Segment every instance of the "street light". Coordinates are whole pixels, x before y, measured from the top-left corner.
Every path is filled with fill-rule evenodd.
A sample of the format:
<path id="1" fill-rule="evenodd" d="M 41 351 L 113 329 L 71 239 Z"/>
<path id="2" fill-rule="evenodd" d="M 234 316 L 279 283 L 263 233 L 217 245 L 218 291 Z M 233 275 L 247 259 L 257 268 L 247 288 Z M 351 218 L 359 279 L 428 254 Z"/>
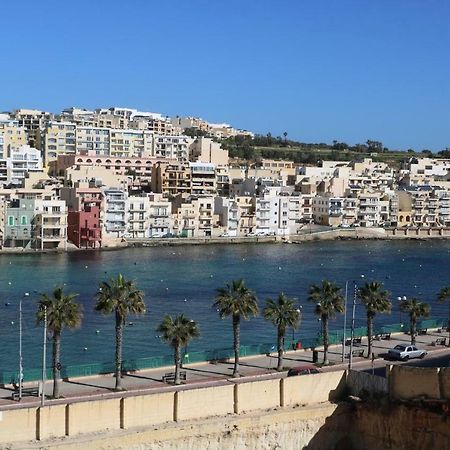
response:
<path id="1" fill-rule="evenodd" d="M 23 378 L 23 368 L 22 345 L 22 298 L 21 296 L 19 303 L 19 402 L 22 398 Z M 29 297 L 29 293 L 25 292 L 23 296 L 26 297 L 24 298 Z"/>
<path id="2" fill-rule="evenodd" d="M 407 297 L 405 296 L 399 296 L 397 299 L 399 303 L 400 322 L 400 327 L 403 329 L 402 315 L 401 302 L 407 300 Z"/>
<path id="3" fill-rule="evenodd" d="M 44 306 L 44 320 L 43 341 L 43 351 L 42 372 L 42 381 L 41 402 L 41 406 L 44 406 L 45 402 L 45 393 L 46 371 L 46 346 L 47 324 L 47 308 L 48 307 Z"/>
<path id="4" fill-rule="evenodd" d="M 352 312 L 351 333 L 350 343 L 349 364 L 349 370 L 352 369 L 353 357 L 353 342 L 354 338 L 355 318 L 355 313 L 357 296 L 358 290 L 357 283 L 358 282 L 354 281 L 354 292 L 352 308 Z M 362 273 L 361 278 L 362 278 L 366 277 Z"/>
<path id="5" fill-rule="evenodd" d="M 295 329 L 296 328 L 292 327 L 292 346 L 294 350 L 296 349 L 295 336 Z M 300 315 L 302 307 L 302 305 L 298 305 L 300 306 L 296 309 L 297 314 Z"/>

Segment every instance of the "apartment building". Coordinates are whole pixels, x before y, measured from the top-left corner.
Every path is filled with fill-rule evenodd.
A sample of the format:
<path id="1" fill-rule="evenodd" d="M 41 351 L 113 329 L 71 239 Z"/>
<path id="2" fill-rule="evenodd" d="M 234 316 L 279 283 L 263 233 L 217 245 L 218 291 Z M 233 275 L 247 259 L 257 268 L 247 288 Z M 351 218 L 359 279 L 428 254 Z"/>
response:
<path id="1" fill-rule="evenodd" d="M 161 193 L 167 196 L 174 196 L 180 194 L 182 194 L 186 196 L 191 194 L 192 190 L 191 168 L 189 162 L 185 161 L 180 161 L 176 162 L 158 162 L 154 167 L 152 173 L 152 178 L 151 182 L 152 186 L 152 191 L 156 193 Z"/>
<path id="2" fill-rule="evenodd" d="M 34 225 L 35 209 L 35 199 L 11 199 L 6 207 L 6 220 L 4 230 L 3 243 L 5 247 L 10 247 L 33 248 L 35 233 Z"/>
<path id="3" fill-rule="evenodd" d="M 4 160 L 11 155 L 12 151 L 21 147 L 28 144 L 28 140 L 27 133 L 25 128 L 19 126 L 17 121 L 13 121 L 8 119 L 9 120 L 0 120 L 0 159 Z"/>
<path id="4" fill-rule="evenodd" d="M 135 239 L 142 239 L 150 237 L 149 230 L 150 226 L 149 222 L 150 208 L 150 199 L 146 196 L 129 196 L 126 201 L 128 213 L 128 220 L 126 236 Z"/>
<path id="5" fill-rule="evenodd" d="M 149 131 L 141 130 L 123 129 L 125 130 L 111 129 L 110 136 L 110 156 L 115 157 L 149 157 L 153 155 L 154 138 L 153 133 Z"/>
<path id="6" fill-rule="evenodd" d="M 390 221 L 390 203 L 388 197 L 379 192 L 373 193 L 369 192 L 359 193 L 359 207 L 357 216 L 359 224 L 364 227 L 374 227 L 388 225 Z"/>
<path id="7" fill-rule="evenodd" d="M 39 200 L 35 200 L 34 233 L 35 243 L 35 247 L 41 250 L 48 249 L 67 249 L 67 209 L 65 201 L 53 199 L 48 200 L 43 199 Z"/>
<path id="8" fill-rule="evenodd" d="M 82 154 L 86 154 L 89 152 L 93 152 L 97 155 L 110 155 L 110 129 L 97 127 L 83 126 L 76 126 L 76 152 Z"/>
<path id="9" fill-rule="evenodd" d="M 312 200 L 312 207 L 313 219 L 315 223 L 335 227 L 341 226 L 344 222 L 343 219 L 345 207 L 344 205 L 345 199 L 342 197 L 332 197 L 325 195 L 318 196 L 315 196 Z"/>
<path id="10" fill-rule="evenodd" d="M 6 158 L 7 176 L 7 182 L 16 185 L 22 185 L 28 173 L 35 172 L 39 172 L 43 170 L 43 164 L 40 151 L 27 145 L 20 146 L 22 147 L 12 149 L 10 153 L 10 157 Z"/>
<path id="11" fill-rule="evenodd" d="M 125 235 L 127 228 L 128 220 L 127 197 L 128 197 L 127 192 L 122 189 L 114 188 L 105 188 L 103 191 L 103 235 L 106 237 L 117 238 L 121 238 Z"/>
<path id="12" fill-rule="evenodd" d="M 190 144 L 189 151 L 189 157 L 190 161 L 195 162 L 211 163 L 217 166 L 228 166 L 229 160 L 228 150 L 222 149 L 221 144 L 214 141 L 210 138 L 202 137 L 198 137 Z"/>
<path id="13" fill-rule="evenodd" d="M 67 231 L 68 239 L 79 248 L 94 248 L 101 247 L 102 239 L 102 232 L 101 211 L 103 194 L 100 188 L 91 186 L 87 183 L 76 183 L 74 187 L 63 187 L 60 191 L 60 198 L 66 202 L 68 209 L 68 226 Z"/>
<path id="14" fill-rule="evenodd" d="M 179 136 L 161 135 L 158 133 L 154 132 L 155 136 L 154 141 L 154 148 L 152 156 L 160 158 L 171 159 L 184 160 L 188 160 L 189 156 L 189 149 L 191 142 L 192 144 L 193 139 L 186 136 Z"/>
<path id="15" fill-rule="evenodd" d="M 210 163 L 196 162 L 189 163 L 191 171 L 191 191 L 192 195 L 214 195 L 217 193 L 216 178 L 216 172 L 215 165 Z"/>
<path id="16" fill-rule="evenodd" d="M 17 122 L 19 127 L 23 127 L 26 131 L 27 137 L 27 144 L 33 147 L 37 147 L 37 137 L 40 133 L 40 129 L 44 127 L 47 122 L 53 119 L 53 113 L 38 110 L 28 109 L 17 109 L 12 112 L 12 116 Z"/>
<path id="17" fill-rule="evenodd" d="M 172 203 L 161 194 L 148 194 L 149 204 L 149 220 L 148 233 L 149 237 L 158 236 L 163 236 L 173 232 Z"/>
<path id="18" fill-rule="evenodd" d="M 49 121 L 44 125 L 36 135 L 37 137 L 37 147 L 42 153 L 46 165 L 57 159 L 59 155 L 76 154 L 76 124 L 72 122 L 61 122 Z"/>

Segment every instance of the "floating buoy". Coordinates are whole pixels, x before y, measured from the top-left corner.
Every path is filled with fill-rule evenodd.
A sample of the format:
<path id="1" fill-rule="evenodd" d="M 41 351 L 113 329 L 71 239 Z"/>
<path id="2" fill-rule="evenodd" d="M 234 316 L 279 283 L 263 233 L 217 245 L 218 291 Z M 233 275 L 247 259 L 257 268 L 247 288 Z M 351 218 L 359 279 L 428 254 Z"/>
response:
<path id="1" fill-rule="evenodd" d="M 13 283 L 9 282 L 8 281 L 8 285 L 11 285 Z"/>
<path id="2" fill-rule="evenodd" d="M 100 330 L 96 330 L 96 334 L 100 334 Z"/>
<path id="3" fill-rule="evenodd" d="M 187 302 L 187 299 L 185 297 L 184 302 Z"/>
<path id="4" fill-rule="evenodd" d="M 88 266 L 88 265 L 86 265 L 85 267 L 87 270 Z"/>
<path id="5" fill-rule="evenodd" d="M 15 322 L 13 321 L 11 321 L 11 325 L 14 325 Z"/>
<path id="6" fill-rule="evenodd" d="M 83 350 L 86 351 L 89 349 L 86 347 L 85 346 Z"/>

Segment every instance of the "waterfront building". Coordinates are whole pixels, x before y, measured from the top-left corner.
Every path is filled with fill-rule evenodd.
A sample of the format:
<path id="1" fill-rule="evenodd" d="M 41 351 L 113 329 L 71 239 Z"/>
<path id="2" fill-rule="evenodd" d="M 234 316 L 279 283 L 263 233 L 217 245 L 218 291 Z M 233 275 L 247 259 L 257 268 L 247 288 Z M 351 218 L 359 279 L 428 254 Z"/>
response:
<path id="1" fill-rule="evenodd" d="M 112 188 L 103 188 L 103 234 L 104 238 L 123 238 L 127 229 L 128 220 L 127 199 L 128 195 L 124 189 Z"/>
<path id="2" fill-rule="evenodd" d="M 48 249 L 67 249 L 67 207 L 65 201 L 53 199 L 38 199 L 33 202 L 35 202 L 34 231 L 35 247 L 41 250 Z"/>
<path id="3" fill-rule="evenodd" d="M 224 197 L 228 197 L 230 194 L 230 178 L 228 168 L 228 166 L 216 166 L 216 177 L 217 195 Z"/>
<path id="4" fill-rule="evenodd" d="M 66 202 L 68 209 L 68 239 L 79 248 L 93 248 L 100 247 L 102 242 L 101 215 L 101 210 L 103 194 L 101 188 L 91 186 L 85 182 L 77 182 L 74 187 L 63 187 L 60 191 L 60 198 Z"/>
<path id="5" fill-rule="evenodd" d="M 314 223 L 336 227 L 343 225 L 344 207 L 344 197 L 332 197 L 325 195 L 317 195 L 312 200 L 312 208 Z"/>
<path id="6" fill-rule="evenodd" d="M 142 239 L 151 237 L 149 232 L 150 226 L 149 222 L 150 208 L 150 202 L 148 196 L 129 196 L 126 201 L 128 213 L 128 220 L 126 237 L 137 239 Z"/>
<path id="7" fill-rule="evenodd" d="M 239 224 L 238 211 L 239 209 L 235 200 L 231 198 L 221 197 L 214 197 L 214 213 L 217 215 L 219 224 L 222 228 L 222 233 L 225 233 L 227 236 L 234 237 L 238 235 Z"/>
<path id="8" fill-rule="evenodd" d="M 148 194 L 149 204 L 149 218 L 148 235 L 149 237 L 162 235 L 163 236 L 173 232 L 172 203 L 161 194 L 150 193 L 152 194 Z"/>
<path id="9" fill-rule="evenodd" d="M 33 227 L 33 222 L 35 214 L 35 199 L 11 199 L 6 209 L 6 219 L 4 229 L 4 234 L 3 241 L 5 247 L 10 247 L 33 248 L 33 240 L 35 235 Z"/>

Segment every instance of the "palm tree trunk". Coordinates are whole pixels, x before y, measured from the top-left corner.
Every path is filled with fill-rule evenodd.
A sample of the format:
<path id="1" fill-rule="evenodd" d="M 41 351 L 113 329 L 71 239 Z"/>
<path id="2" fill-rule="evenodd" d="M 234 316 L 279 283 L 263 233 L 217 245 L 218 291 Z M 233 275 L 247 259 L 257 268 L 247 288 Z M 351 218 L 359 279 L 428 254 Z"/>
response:
<path id="1" fill-rule="evenodd" d="M 116 330 L 116 339 L 115 362 L 115 390 L 122 390 L 121 382 L 122 364 L 122 352 L 123 332 L 124 318 L 116 311 L 115 315 L 116 319 L 115 332 Z"/>
<path id="2" fill-rule="evenodd" d="M 174 382 L 176 386 L 180 384 L 180 374 L 181 354 L 181 350 L 180 345 L 178 342 L 175 347 L 174 359 L 175 365 L 175 378 Z"/>
<path id="3" fill-rule="evenodd" d="M 61 335 L 60 331 L 55 331 L 53 335 L 52 363 L 53 367 L 53 398 L 59 398 L 60 376 L 60 370 L 58 369 L 60 361 L 60 349 Z"/>
<path id="4" fill-rule="evenodd" d="M 412 315 L 410 318 L 410 327 L 411 341 L 411 345 L 415 345 L 416 341 L 416 319 L 415 315 Z"/>
<path id="5" fill-rule="evenodd" d="M 323 338 L 324 350 L 324 354 L 323 365 L 327 365 L 329 361 L 328 360 L 328 316 L 326 315 L 322 315 L 322 326 Z"/>
<path id="6" fill-rule="evenodd" d="M 234 351 L 235 357 L 233 373 L 233 377 L 239 377 L 239 366 L 240 344 L 240 316 L 238 315 L 233 315 L 233 323 L 234 345 Z"/>
<path id="7" fill-rule="evenodd" d="M 450 301 L 449 304 L 449 315 L 448 319 L 447 330 L 449 333 L 448 344 L 447 344 L 450 348 Z"/>
<path id="8" fill-rule="evenodd" d="M 367 316 L 367 323 L 368 343 L 368 352 L 367 357 L 370 358 L 372 353 L 372 349 L 373 331 L 373 316 L 368 311 Z"/>
<path id="9" fill-rule="evenodd" d="M 278 358 L 277 371 L 282 371 L 283 365 L 283 354 L 284 350 L 283 346 L 284 336 L 284 330 L 280 327 L 278 327 L 277 339 L 278 349 Z"/>

